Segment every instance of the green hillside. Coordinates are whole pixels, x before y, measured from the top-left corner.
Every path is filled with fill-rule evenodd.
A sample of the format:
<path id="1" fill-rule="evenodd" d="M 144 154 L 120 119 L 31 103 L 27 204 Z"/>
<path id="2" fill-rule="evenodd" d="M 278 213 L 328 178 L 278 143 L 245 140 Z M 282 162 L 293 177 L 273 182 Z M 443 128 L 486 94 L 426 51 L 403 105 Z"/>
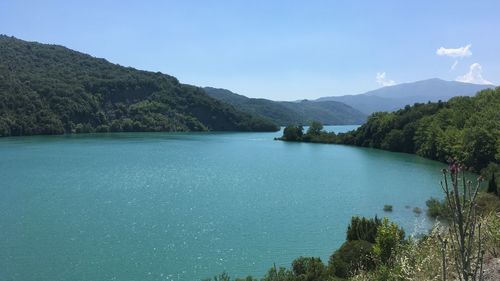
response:
<path id="1" fill-rule="evenodd" d="M 236 94 L 228 90 L 205 87 L 206 92 L 212 97 L 235 106 L 239 110 L 267 118 L 281 125 L 296 124 L 309 124 L 314 120 L 319 121 L 325 124 L 330 125 L 363 124 L 366 120 L 366 115 L 355 109 L 343 103 L 335 101 L 331 101 L 315 102 L 311 101 L 291 102 L 282 102 L 269 100 L 265 99 L 251 98 Z"/>
<path id="2" fill-rule="evenodd" d="M 491 162 L 500 163 L 500 87 L 493 90 L 483 90 L 474 97 L 455 97 L 447 102 L 437 103 L 417 104 L 392 113 L 376 113 L 369 118 L 368 122 L 353 132 L 347 134 L 341 138 L 341 142 L 349 144 L 386 149 L 392 151 L 414 153 L 427 158 L 444 161 L 451 157 L 465 164 L 474 170 L 479 171 L 487 166 Z"/>
<path id="3" fill-rule="evenodd" d="M 500 161 L 500 86 L 495 89 L 488 89 L 481 91 L 473 97 L 455 97 L 446 102 L 416 104 L 394 112 L 379 112 L 371 115 L 367 122 L 354 131 L 338 135 L 321 131 L 321 125 L 315 126 L 316 130 L 312 130 L 307 134 L 302 135 L 300 127 L 287 127 L 281 140 L 347 144 L 382 149 L 390 151 L 412 153 L 428 158 L 445 162 L 452 160 L 463 163 L 473 171 L 478 172 L 490 165 L 490 170 L 496 170 Z"/>
<path id="4" fill-rule="evenodd" d="M 272 122 L 238 111 L 233 107 L 211 98 L 199 87 L 182 84 L 174 77 L 160 73 L 155 73 L 122 66 L 59 46 L 28 42 L 11 37 L 0 35 L 0 136 L 9 136 L 95 132 L 144 131 L 202 131 L 207 130 L 228 131 L 274 131 L 279 128 Z"/>

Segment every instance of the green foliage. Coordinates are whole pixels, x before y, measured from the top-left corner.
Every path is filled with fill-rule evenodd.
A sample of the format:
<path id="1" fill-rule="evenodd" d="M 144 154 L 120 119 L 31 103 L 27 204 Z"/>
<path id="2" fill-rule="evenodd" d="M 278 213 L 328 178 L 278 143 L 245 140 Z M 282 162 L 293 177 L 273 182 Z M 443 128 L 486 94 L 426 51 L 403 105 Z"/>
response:
<path id="1" fill-rule="evenodd" d="M 333 125 L 356 124 L 363 124 L 366 120 L 366 115 L 363 113 L 343 103 L 334 101 L 311 101 L 289 102 L 275 101 L 258 98 L 250 98 L 236 94 L 228 90 L 206 87 L 205 90 L 210 96 L 216 99 L 232 105 L 239 110 L 271 120 L 280 125 L 297 124 L 303 125 L 308 124 L 313 120 L 317 120 L 325 124 Z"/>
<path id="2" fill-rule="evenodd" d="M 351 218 L 351 222 L 348 226 L 347 230 L 346 239 L 347 241 L 362 240 L 367 241 L 371 243 L 375 243 L 375 239 L 377 235 L 377 229 L 381 224 L 381 220 L 376 217 L 369 219 L 362 217 L 355 216 Z"/>
<path id="3" fill-rule="evenodd" d="M 338 277 L 345 278 L 352 276 L 363 270 L 372 270 L 375 266 L 373 248 L 373 244 L 367 241 L 361 240 L 354 240 L 350 241 L 347 241 L 336 251 L 330 256 L 328 268 L 331 273 Z"/>
<path id="4" fill-rule="evenodd" d="M 384 149 L 394 151 L 413 153 L 432 159 L 443 161 L 452 158 L 464 163 L 475 171 L 479 171 L 485 167 L 491 162 L 497 162 L 498 146 L 500 142 L 500 88 L 493 90 L 483 90 L 474 97 L 456 97 L 445 103 L 438 103 L 416 104 L 392 113 L 376 113 L 369 117 L 368 122 L 355 131 L 339 136 L 339 142 Z"/>
<path id="5" fill-rule="evenodd" d="M 306 134 L 312 136 L 316 136 L 320 135 L 323 129 L 323 125 L 319 122 L 315 121 L 313 121 L 309 127 Z"/>
<path id="6" fill-rule="evenodd" d="M 377 257 L 379 262 L 384 265 L 389 265 L 392 263 L 392 259 L 398 251 L 404 239 L 404 231 L 400 228 L 394 223 L 390 223 L 388 219 L 384 217 L 382 224 L 378 227 L 377 231 L 377 235 L 375 240 L 375 244 L 373 250 Z"/>
<path id="7" fill-rule="evenodd" d="M 426 201 L 427 211 L 427 215 L 432 218 L 447 219 L 449 219 L 451 215 L 451 211 L 450 211 L 447 203 L 443 199 L 442 201 L 438 199 L 434 198 L 430 198 L 430 199 Z"/>
<path id="8" fill-rule="evenodd" d="M 276 268 L 276 266 L 272 266 L 274 267 L 270 268 L 262 280 L 263 281 L 294 281 L 295 277 L 293 273 L 293 272 L 290 271 L 283 267 Z"/>
<path id="9" fill-rule="evenodd" d="M 179 83 L 177 79 L 168 75 L 138 70 L 117 65 L 59 46 L 28 42 L 0 35 L 0 136 L 101 132 L 142 131 L 193 131 L 216 130 L 258 131 L 275 131 L 279 128 L 272 122 L 239 111 L 230 106 L 211 98 L 200 88 Z"/>
<path id="10" fill-rule="evenodd" d="M 293 273 L 297 281 L 311 281 L 322 280 L 326 278 L 327 274 L 326 267 L 322 262 L 320 258 L 308 257 L 299 257 L 292 262 L 292 267 Z"/>
<path id="11" fill-rule="evenodd" d="M 383 139 L 380 147 L 383 149 L 393 151 L 404 151 L 405 149 L 405 142 L 404 134 L 402 130 L 394 129 L 389 132 Z"/>
<path id="12" fill-rule="evenodd" d="M 301 126 L 289 125 L 285 127 L 282 139 L 289 141 L 298 141 L 302 140 L 303 132 L 303 127 Z"/>
<path id="13" fill-rule="evenodd" d="M 492 212 L 500 212 L 500 201 L 498 197 L 494 194 L 484 192 L 480 192 L 477 197 L 476 202 L 477 208 L 480 214 L 485 215 L 486 215 Z"/>
<path id="14" fill-rule="evenodd" d="M 500 214 L 495 212 L 491 212 L 485 217 L 484 221 L 486 237 L 485 249 L 489 252 L 490 255 L 496 258 L 500 257 Z"/>
<path id="15" fill-rule="evenodd" d="M 445 162 L 451 159 L 463 163 L 473 171 L 478 172 L 488 167 L 493 162 L 496 166 L 500 161 L 500 86 L 495 89 L 482 90 L 473 97 L 454 97 L 447 102 L 429 103 L 417 103 L 394 112 L 378 112 L 371 115 L 367 122 L 354 131 L 336 135 L 332 133 L 322 133 L 317 136 L 308 138 L 304 137 L 302 141 L 345 144 L 376 148 L 399 152 L 413 153 L 431 159 Z"/>

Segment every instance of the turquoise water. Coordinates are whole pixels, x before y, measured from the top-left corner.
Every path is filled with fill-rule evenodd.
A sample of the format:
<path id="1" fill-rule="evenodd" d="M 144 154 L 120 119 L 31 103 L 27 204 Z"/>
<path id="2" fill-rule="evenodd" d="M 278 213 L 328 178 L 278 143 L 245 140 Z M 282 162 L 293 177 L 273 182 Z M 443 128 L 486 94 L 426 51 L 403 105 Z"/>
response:
<path id="1" fill-rule="evenodd" d="M 430 196 L 441 197 L 439 184 L 441 164 L 410 155 L 347 146 L 280 142 L 272 139 L 281 133 L 125 133 L 118 134 L 0 138 L 0 280 L 198 280 L 225 271 L 234 276 L 252 275 L 261 277 L 272 264 L 288 266 L 298 256 L 318 256 L 327 262 L 329 255 L 344 241 L 346 227 L 352 215 L 387 215 L 405 227 L 408 233 L 423 231 L 430 225 L 424 214 L 417 216 L 411 211 L 415 207 L 425 208 L 425 202 Z M 393 213 L 383 213 L 383 204 L 393 204 Z M 328 129 L 344 131 L 353 127 L 339 126 Z"/>

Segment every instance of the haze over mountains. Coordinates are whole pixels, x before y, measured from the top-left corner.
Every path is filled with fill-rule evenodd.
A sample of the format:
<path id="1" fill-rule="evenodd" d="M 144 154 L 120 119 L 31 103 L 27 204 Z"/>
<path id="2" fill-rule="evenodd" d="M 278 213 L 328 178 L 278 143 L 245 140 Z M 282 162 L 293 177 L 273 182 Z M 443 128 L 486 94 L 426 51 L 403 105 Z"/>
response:
<path id="1" fill-rule="evenodd" d="M 493 88 L 493 85 L 483 85 L 443 80 L 434 78 L 430 79 L 384 87 L 361 94 L 325 97 L 310 101 L 304 100 L 292 102 L 280 101 L 275 101 L 259 98 L 249 98 L 232 92 L 228 90 L 206 87 L 205 91 L 212 97 L 235 106 L 239 110 L 267 118 L 281 125 L 294 124 L 308 124 L 312 121 L 319 121 L 327 125 L 360 124 L 365 122 L 367 116 L 374 112 L 385 111 L 394 111 L 416 103 L 446 101 L 455 96 L 472 96 L 479 91 L 488 88 Z"/>
<path id="2" fill-rule="evenodd" d="M 261 116 L 274 121 L 279 125 L 298 124 L 306 125 L 314 121 L 318 121 L 324 124 L 329 125 L 361 124 L 366 121 L 367 115 L 354 108 L 341 102 L 333 101 L 326 101 L 318 102 L 305 100 L 297 102 L 274 101 L 260 98 L 249 98 L 245 96 L 237 94 L 225 89 L 221 89 L 206 87 L 204 89 L 209 96 L 232 105 L 242 111 L 255 115 Z"/>
<path id="3" fill-rule="evenodd" d="M 315 101 L 335 101 L 342 102 L 366 114 L 370 114 L 374 112 L 383 111 L 393 111 L 415 103 L 436 102 L 440 100 L 445 101 L 455 96 L 472 96 L 479 91 L 488 88 L 493 88 L 493 85 L 483 85 L 466 83 L 454 81 L 447 81 L 436 78 L 409 83 L 405 83 L 381 88 L 357 95 L 332 96 L 319 98 Z"/>
<path id="4" fill-rule="evenodd" d="M 313 121 L 318 121 L 328 125 L 361 124 L 365 122 L 368 115 L 376 111 L 392 111 L 417 102 L 438 101 L 461 95 L 470 96 L 493 85 L 479 85 L 433 79 L 380 88 L 363 94 L 321 98 L 314 101 L 305 100 L 294 102 L 289 102 L 250 98 L 236 94 L 228 90 L 207 87 L 203 88 L 182 84 L 173 76 L 120 66 L 61 46 L 29 42 L 0 34 L 0 136 L 100 132 L 141 131 L 202 131 L 206 130 L 227 131 L 272 131 L 278 129 L 277 125 L 299 124 L 306 125 Z"/>

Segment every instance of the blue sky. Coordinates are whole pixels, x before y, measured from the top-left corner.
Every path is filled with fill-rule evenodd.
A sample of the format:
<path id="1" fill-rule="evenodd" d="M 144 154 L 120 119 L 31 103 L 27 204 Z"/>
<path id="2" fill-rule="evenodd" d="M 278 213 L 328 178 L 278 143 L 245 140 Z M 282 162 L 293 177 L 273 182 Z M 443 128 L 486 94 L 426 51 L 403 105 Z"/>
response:
<path id="1" fill-rule="evenodd" d="M 146 70 L 159 71 L 175 76 L 182 82 L 196 85 L 226 88 L 249 97 L 263 97 L 278 100 L 310 99 L 324 96 L 360 93 L 386 85 L 437 77 L 441 79 L 500 84 L 500 1 L 249 1 L 123 1 L 43 1 L 1 0 L 0 5 L 0 33 L 31 41 L 58 44 L 120 64 Z"/>

